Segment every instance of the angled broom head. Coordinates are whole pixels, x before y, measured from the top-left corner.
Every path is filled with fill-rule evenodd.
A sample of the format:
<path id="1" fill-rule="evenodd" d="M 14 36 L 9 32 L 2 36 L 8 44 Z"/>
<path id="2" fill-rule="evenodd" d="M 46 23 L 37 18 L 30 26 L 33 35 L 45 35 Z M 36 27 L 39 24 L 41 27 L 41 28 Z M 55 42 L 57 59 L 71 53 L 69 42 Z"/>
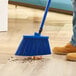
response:
<path id="1" fill-rule="evenodd" d="M 23 36 L 23 38 L 21 42 L 19 47 L 18 48 L 18 49 L 15 54 L 15 55 L 24 56 L 32 56 L 45 55 L 51 54 L 49 43 L 48 38 L 47 36 L 41 36 L 36 33 L 35 34 L 34 36 Z"/>
<path id="2" fill-rule="evenodd" d="M 42 31 L 44 24 L 47 14 L 51 1 L 52 0 L 48 0 L 47 4 L 43 18 L 40 26 L 39 33 L 35 33 L 35 35 L 33 36 L 23 36 L 22 42 L 21 43 L 15 55 L 24 56 L 31 56 L 44 55 L 51 54 L 50 49 L 48 38 L 47 36 L 42 36 L 40 35 Z"/>

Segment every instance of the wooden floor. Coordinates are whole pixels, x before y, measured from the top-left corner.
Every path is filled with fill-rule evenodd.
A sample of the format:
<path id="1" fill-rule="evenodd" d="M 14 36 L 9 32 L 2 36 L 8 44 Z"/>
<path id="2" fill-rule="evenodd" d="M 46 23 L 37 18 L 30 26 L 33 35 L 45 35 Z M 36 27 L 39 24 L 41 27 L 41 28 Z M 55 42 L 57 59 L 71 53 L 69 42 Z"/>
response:
<path id="1" fill-rule="evenodd" d="M 10 5 L 8 6 L 9 12 L 8 11 L 9 20 L 8 22 L 9 24 L 8 28 L 9 26 L 8 32 L 0 32 L 0 75 L 3 76 L 76 76 L 76 62 L 74 62 L 66 61 L 66 56 L 57 55 L 53 54 L 49 56 L 44 56 L 42 60 L 28 60 L 22 57 L 15 57 L 14 54 L 15 53 L 18 46 L 21 40 L 23 35 L 33 35 L 35 31 L 38 31 L 39 27 L 43 14 L 44 11 L 36 9 L 33 9 L 25 7 L 20 7 L 19 5 L 16 9 L 14 5 Z M 53 12 L 49 12 L 47 18 L 42 35 L 44 35 L 49 36 L 50 46 L 51 44 L 51 49 L 56 46 L 62 46 L 69 42 L 71 38 L 72 34 L 72 16 L 70 15 L 62 14 Z"/>

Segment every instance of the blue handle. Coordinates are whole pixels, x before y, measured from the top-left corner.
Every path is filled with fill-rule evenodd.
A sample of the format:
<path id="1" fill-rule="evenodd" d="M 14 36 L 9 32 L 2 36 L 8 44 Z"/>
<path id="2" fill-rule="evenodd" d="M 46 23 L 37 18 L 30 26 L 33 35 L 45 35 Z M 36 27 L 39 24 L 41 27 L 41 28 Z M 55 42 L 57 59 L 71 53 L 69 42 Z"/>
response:
<path id="1" fill-rule="evenodd" d="M 44 24 L 46 19 L 47 14 L 51 3 L 51 0 L 48 0 L 45 10 L 45 12 L 41 23 L 39 31 L 39 33 L 40 35 L 43 29 Z"/>

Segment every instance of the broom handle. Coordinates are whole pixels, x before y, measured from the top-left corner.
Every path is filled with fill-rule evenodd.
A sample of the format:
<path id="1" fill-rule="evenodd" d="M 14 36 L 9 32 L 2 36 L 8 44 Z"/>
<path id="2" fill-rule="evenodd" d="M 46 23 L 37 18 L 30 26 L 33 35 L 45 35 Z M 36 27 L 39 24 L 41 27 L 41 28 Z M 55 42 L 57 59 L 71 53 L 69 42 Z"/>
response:
<path id="1" fill-rule="evenodd" d="M 51 0 L 48 0 L 45 10 L 43 18 L 40 26 L 39 33 L 40 35 L 43 29 L 44 24 L 46 19 L 47 14 L 50 6 Z"/>

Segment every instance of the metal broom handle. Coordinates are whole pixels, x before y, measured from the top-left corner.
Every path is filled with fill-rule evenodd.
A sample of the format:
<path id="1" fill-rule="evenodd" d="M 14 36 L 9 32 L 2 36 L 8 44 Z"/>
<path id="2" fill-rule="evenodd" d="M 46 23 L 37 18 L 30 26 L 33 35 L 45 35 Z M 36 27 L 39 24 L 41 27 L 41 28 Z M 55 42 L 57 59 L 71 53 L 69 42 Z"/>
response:
<path id="1" fill-rule="evenodd" d="M 44 24 L 46 19 L 47 14 L 50 6 L 51 0 L 48 0 L 45 10 L 43 18 L 40 26 L 39 33 L 40 35 L 43 29 Z"/>

